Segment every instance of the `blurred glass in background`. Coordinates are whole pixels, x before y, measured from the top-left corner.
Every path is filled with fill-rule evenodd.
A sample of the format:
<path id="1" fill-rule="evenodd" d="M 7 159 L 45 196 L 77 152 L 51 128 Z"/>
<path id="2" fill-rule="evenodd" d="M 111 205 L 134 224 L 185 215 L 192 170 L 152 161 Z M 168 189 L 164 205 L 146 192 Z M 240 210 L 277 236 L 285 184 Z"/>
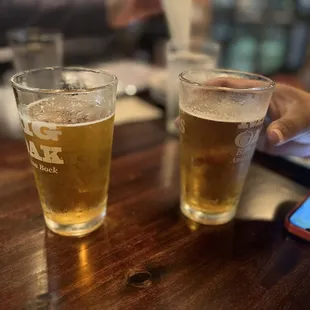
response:
<path id="1" fill-rule="evenodd" d="M 179 113 L 179 74 L 184 71 L 194 69 L 211 69 L 216 67 L 218 58 L 219 57 L 220 47 L 216 42 L 209 40 L 204 40 L 197 38 L 198 39 L 193 38 L 190 42 L 189 46 L 185 45 L 178 45 L 169 40 L 166 47 L 167 70 L 166 93 L 166 130 L 172 134 L 176 134 L 177 132 L 174 122 Z"/>
<path id="2" fill-rule="evenodd" d="M 35 28 L 25 28 L 23 29 L 16 29 L 8 32 L 8 41 L 13 53 L 13 60 L 16 73 L 17 72 L 28 70 L 36 68 L 41 68 L 55 66 L 62 66 L 63 62 L 63 39 L 61 33 Z"/>

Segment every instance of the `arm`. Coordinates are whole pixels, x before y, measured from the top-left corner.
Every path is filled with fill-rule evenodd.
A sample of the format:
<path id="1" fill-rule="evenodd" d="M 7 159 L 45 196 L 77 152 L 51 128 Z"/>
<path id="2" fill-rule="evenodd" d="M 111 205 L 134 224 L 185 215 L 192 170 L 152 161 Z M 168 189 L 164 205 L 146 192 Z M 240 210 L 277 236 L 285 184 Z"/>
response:
<path id="1" fill-rule="evenodd" d="M 106 0 L 107 13 L 108 17 L 108 22 L 112 27 L 117 28 L 123 27 L 127 25 L 134 20 L 138 20 L 143 19 L 161 12 L 161 5 L 160 0 Z"/>

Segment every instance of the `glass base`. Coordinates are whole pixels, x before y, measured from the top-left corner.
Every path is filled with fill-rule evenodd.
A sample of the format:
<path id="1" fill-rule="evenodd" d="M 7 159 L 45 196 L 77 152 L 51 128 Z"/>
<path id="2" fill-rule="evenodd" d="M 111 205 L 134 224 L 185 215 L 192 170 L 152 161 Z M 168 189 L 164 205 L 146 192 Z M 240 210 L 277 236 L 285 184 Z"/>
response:
<path id="1" fill-rule="evenodd" d="M 236 208 L 234 208 L 229 212 L 214 214 L 207 213 L 194 209 L 187 204 L 183 202 L 181 204 L 181 210 L 184 215 L 193 221 L 196 222 L 206 225 L 219 225 L 227 223 L 233 219 L 236 213 Z"/>
<path id="2" fill-rule="evenodd" d="M 45 217 L 45 221 L 47 226 L 51 231 L 55 233 L 63 236 L 82 237 L 92 232 L 101 226 L 105 217 L 106 213 L 106 207 L 103 212 L 94 218 L 90 221 L 82 223 L 76 224 L 71 224 L 65 225 L 57 223 Z"/>

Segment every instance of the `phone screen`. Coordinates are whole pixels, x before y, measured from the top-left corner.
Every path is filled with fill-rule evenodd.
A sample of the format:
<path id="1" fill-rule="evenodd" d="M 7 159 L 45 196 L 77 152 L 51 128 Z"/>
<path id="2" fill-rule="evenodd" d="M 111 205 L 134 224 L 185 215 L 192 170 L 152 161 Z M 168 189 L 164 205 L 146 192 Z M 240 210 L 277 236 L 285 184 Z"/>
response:
<path id="1" fill-rule="evenodd" d="M 310 229 L 310 197 L 308 197 L 298 209 L 292 214 L 290 218 L 290 222 L 294 225 L 305 230 L 308 229 Z"/>

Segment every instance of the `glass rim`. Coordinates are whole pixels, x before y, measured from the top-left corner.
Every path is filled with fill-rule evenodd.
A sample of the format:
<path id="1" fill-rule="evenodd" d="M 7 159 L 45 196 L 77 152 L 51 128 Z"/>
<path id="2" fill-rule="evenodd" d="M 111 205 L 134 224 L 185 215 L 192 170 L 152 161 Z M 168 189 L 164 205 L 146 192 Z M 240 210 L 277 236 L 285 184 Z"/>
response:
<path id="1" fill-rule="evenodd" d="M 207 70 L 200 69 L 202 70 L 187 70 L 180 73 L 179 76 L 180 81 L 206 89 L 213 90 L 223 90 L 235 92 L 239 92 L 260 91 L 265 91 L 274 89 L 276 84 L 273 80 L 269 78 L 259 74 L 242 71 L 237 70 L 221 69 L 205 69 Z M 265 86 L 259 87 L 235 88 L 231 87 L 219 86 L 206 85 L 202 83 L 193 81 L 185 77 L 186 74 L 193 73 L 200 73 L 202 72 L 209 72 L 226 74 L 242 75 L 256 78 L 251 80 L 259 80 L 269 83 Z"/>
<path id="2" fill-rule="evenodd" d="M 105 89 L 106 88 L 112 87 L 116 85 L 118 80 L 116 76 L 106 71 L 98 69 L 94 69 L 83 67 L 67 67 L 55 66 L 53 67 L 48 67 L 32 69 L 16 73 L 12 76 L 11 81 L 12 86 L 17 89 L 23 91 L 32 93 L 53 94 L 62 94 L 83 93 L 89 93 Z M 112 80 L 99 86 L 87 88 L 88 89 L 74 89 L 70 90 L 51 88 L 42 88 L 32 87 L 26 86 L 16 81 L 19 78 L 26 75 L 46 71 L 57 71 L 55 70 L 66 71 L 71 71 L 88 72 L 95 73 L 110 77 Z"/>

